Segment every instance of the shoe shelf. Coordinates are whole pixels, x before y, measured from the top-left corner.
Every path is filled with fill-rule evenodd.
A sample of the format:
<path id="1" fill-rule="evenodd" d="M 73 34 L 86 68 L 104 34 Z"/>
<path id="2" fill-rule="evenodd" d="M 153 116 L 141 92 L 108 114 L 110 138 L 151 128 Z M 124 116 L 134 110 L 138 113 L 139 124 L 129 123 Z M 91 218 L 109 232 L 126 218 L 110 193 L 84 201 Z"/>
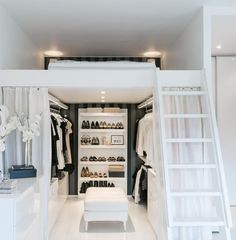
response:
<path id="1" fill-rule="evenodd" d="M 95 113 L 87 112 L 86 113 L 87 109 L 80 109 L 79 107 L 78 112 L 78 188 L 79 196 L 83 196 L 84 194 L 80 192 L 82 184 L 91 181 L 107 181 L 111 183 L 114 183 L 115 187 L 121 187 L 127 194 L 127 173 L 128 153 L 127 149 L 128 113 L 128 109 L 121 109 L 121 113 Z M 124 158 L 127 161 L 81 161 L 80 159 L 85 156 L 89 159 L 91 156 L 95 156 L 96 158 L 103 157 L 107 159 L 110 157 L 118 158 L 119 156 Z M 111 165 L 120 166 L 124 167 L 124 177 L 109 177 L 109 167 L 111 170 Z M 108 177 L 81 177 L 81 173 L 84 168 L 89 168 L 89 171 L 93 173 L 95 172 L 100 173 L 106 173 Z M 90 128 L 93 126 L 92 122 L 96 123 L 97 122 L 99 123 L 99 127 L 101 127 L 101 122 L 105 122 L 107 124 L 115 124 L 117 127 L 117 124 L 121 123 L 122 128 Z M 99 139 L 98 145 L 92 143 L 94 138 Z M 84 135 L 87 138 L 89 135 L 89 142 L 83 142 Z M 121 145 L 111 144 L 116 142 L 114 141 L 120 141 L 119 143 L 124 143 Z M 90 123 L 87 124 L 88 128 L 84 128 L 84 121 Z M 121 170 L 123 174 L 123 169 Z"/>
<path id="2" fill-rule="evenodd" d="M 81 112 L 80 115 L 82 117 L 115 117 L 113 118 L 118 117 L 126 117 L 127 115 L 127 113 L 126 112 L 122 113 L 103 113 L 105 112 L 99 113 L 93 113 Z"/>
<path id="3" fill-rule="evenodd" d="M 124 145 L 80 145 L 80 148 L 83 149 L 124 149 L 127 147 Z"/>
<path id="4" fill-rule="evenodd" d="M 80 161 L 79 164 L 84 165 L 90 166 L 91 165 L 125 165 L 127 164 L 126 161 L 118 162 L 117 161 L 115 162 L 109 161 L 111 162 L 106 161 L 102 161 L 98 162 L 97 160 L 97 162 L 85 161 Z"/>
<path id="5" fill-rule="evenodd" d="M 127 131 L 124 129 L 80 129 L 80 132 L 83 133 L 114 133 L 119 134 L 123 134 Z"/>
<path id="6" fill-rule="evenodd" d="M 93 177 L 94 178 L 89 177 L 80 177 L 80 181 L 82 182 L 87 181 L 107 181 L 105 180 L 110 181 L 125 181 L 126 179 L 126 177 L 105 177 L 107 178 L 101 177 L 103 178 L 99 177 L 95 177 L 97 178 Z"/>

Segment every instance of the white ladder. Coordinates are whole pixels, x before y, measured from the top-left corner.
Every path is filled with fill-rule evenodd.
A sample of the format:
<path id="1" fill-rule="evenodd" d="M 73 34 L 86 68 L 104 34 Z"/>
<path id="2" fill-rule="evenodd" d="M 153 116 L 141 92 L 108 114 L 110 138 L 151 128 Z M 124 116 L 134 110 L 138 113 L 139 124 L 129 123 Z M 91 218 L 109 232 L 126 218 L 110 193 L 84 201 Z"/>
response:
<path id="1" fill-rule="evenodd" d="M 212 233 L 216 228 L 222 240 L 231 240 L 230 229 L 232 224 L 223 165 L 218 133 L 212 100 L 206 83 L 204 71 L 157 71 L 157 84 L 158 106 L 160 117 L 160 124 L 162 156 L 164 164 L 165 186 L 166 190 L 168 231 L 168 240 L 183 240 L 188 239 L 209 240 L 214 239 Z M 200 121 L 202 128 L 209 127 L 207 134 L 204 132 L 201 137 L 181 137 L 175 137 L 169 136 L 168 121 L 175 121 L 178 132 L 182 131 L 180 123 L 184 121 L 193 121 Z M 181 162 L 181 151 L 179 151 L 178 162 L 175 160 L 175 156 L 170 159 L 170 155 L 168 151 L 175 145 L 180 149 L 192 145 L 200 144 L 204 156 L 205 149 L 211 149 L 213 154 L 207 161 L 204 157 L 198 161 L 192 162 L 191 157 L 187 161 Z M 166 101 L 172 97 L 176 101 L 185 97 L 189 98 L 198 96 L 202 112 L 194 112 L 193 108 L 191 112 L 167 112 Z M 190 189 L 174 189 L 175 177 L 182 176 L 190 181 L 194 181 L 194 177 L 199 173 L 202 174 L 204 180 L 205 175 L 212 182 L 213 188 L 211 189 L 205 188 L 205 181 L 199 182 L 197 187 L 194 186 Z M 204 207 L 206 200 L 214 210 L 214 214 L 206 209 L 203 216 L 198 215 L 191 217 L 191 211 L 185 209 L 185 202 L 191 205 L 193 201 L 193 208 L 199 206 L 199 210 Z M 195 231 L 205 232 L 200 237 L 193 238 Z"/>

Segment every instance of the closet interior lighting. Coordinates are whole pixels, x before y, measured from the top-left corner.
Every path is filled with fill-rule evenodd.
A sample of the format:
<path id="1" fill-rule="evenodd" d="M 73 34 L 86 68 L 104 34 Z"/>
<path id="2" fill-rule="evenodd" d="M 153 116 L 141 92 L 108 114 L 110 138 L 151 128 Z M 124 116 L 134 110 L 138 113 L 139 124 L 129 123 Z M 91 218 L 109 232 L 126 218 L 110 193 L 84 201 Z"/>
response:
<path id="1" fill-rule="evenodd" d="M 152 97 L 148 99 L 138 105 L 138 109 L 141 109 L 149 106 L 153 104 L 153 97 Z"/>
<path id="2" fill-rule="evenodd" d="M 67 110 L 68 110 L 68 106 L 63 103 L 58 99 L 50 94 L 48 96 L 50 102 L 54 103 L 55 104 L 61 108 Z"/>

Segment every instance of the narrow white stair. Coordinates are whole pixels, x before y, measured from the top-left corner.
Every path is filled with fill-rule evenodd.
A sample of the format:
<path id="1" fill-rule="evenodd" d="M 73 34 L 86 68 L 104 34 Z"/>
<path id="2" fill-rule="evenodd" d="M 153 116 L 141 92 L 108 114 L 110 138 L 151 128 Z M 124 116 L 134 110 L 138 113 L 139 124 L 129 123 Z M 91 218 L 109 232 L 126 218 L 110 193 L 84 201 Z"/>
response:
<path id="1" fill-rule="evenodd" d="M 189 234 L 189 240 L 194 236 L 190 234 L 194 227 L 200 227 L 202 231 L 212 232 L 214 228 L 219 228 L 225 240 L 231 240 L 230 229 L 232 225 L 222 157 L 221 152 L 217 127 L 213 106 L 213 102 L 208 89 L 206 80 L 204 76 L 204 72 L 198 71 L 165 71 L 159 71 L 157 75 L 157 82 L 158 104 L 155 109 L 159 112 L 160 118 L 161 146 L 164 168 L 164 176 L 167 206 L 167 224 L 168 240 L 178 240 L 187 239 L 185 234 Z M 191 128 L 191 119 L 199 119 L 196 129 Z M 193 104 L 187 106 L 188 102 Z M 199 160 L 195 157 L 199 155 Z M 178 187 L 173 187 L 179 183 Z M 208 239 L 198 239 L 201 240 L 210 240 Z M 194 136 L 192 137 L 183 137 L 185 136 Z M 173 151 L 171 154 L 167 151 Z M 210 157 L 209 152 L 213 154 Z M 179 189 L 174 191 L 171 189 Z"/>

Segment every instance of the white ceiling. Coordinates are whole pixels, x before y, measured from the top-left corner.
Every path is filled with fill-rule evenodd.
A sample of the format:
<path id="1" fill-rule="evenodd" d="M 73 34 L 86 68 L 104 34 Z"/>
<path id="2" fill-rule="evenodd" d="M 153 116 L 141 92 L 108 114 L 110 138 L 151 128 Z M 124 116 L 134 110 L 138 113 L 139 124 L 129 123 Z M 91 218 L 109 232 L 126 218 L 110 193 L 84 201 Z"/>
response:
<path id="1" fill-rule="evenodd" d="M 212 55 L 236 55 L 236 16 L 217 16 L 212 18 Z M 216 46 L 221 44 L 222 48 L 217 50 Z"/>
<path id="2" fill-rule="evenodd" d="M 56 97 L 65 103 L 101 103 L 101 91 L 105 89 L 102 89 L 95 89 L 73 88 L 64 88 L 58 87 L 56 88 L 50 88 L 49 91 L 52 95 Z M 106 91 L 105 98 L 105 102 L 110 103 L 139 103 L 148 98 L 152 95 L 152 89 L 150 88 L 135 88 L 129 89 L 125 88 L 127 89 L 106 89 L 104 90 Z"/>
<path id="3" fill-rule="evenodd" d="M 210 2 L 222 2 L 222 0 L 118 0 L 33 0 L 0 0 L 0 2 L 42 52 L 49 49 L 57 49 L 62 51 L 67 56 L 131 56 L 141 56 L 145 50 L 157 50 L 164 51 L 167 47 L 176 37 L 181 32 L 201 6 Z"/>

